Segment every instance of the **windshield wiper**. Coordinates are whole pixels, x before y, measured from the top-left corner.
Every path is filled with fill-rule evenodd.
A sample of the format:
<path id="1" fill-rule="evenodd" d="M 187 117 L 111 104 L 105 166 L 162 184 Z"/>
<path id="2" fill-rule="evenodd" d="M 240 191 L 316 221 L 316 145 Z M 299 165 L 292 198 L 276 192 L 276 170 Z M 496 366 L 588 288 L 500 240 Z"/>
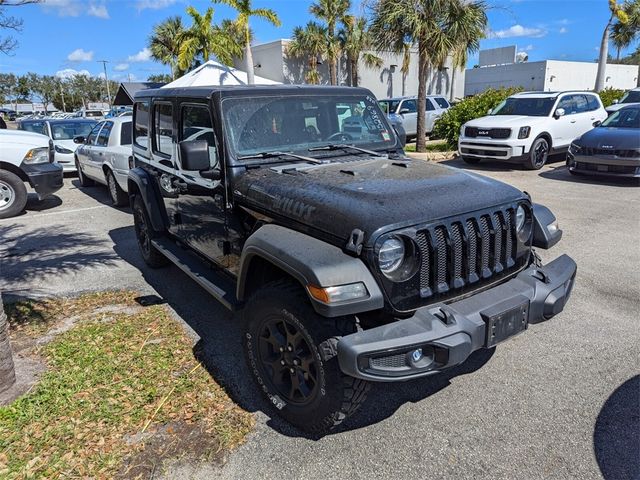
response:
<path id="1" fill-rule="evenodd" d="M 380 157 L 385 156 L 378 152 L 371 150 L 361 148 L 353 145 L 343 144 L 329 144 L 322 146 L 309 148 L 308 151 L 323 151 L 346 150 L 351 150 L 367 154 L 373 156 Z"/>
<path id="2" fill-rule="evenodd" d="M 323 164 L 324 162 L 320 160 L 311 157 L 300 155 L 295 154 L 287 152 L 275 151 L 270 151 L 268 152 L 262 152 L 253 154 L 245 155 L 237 157 L 238 160 L 259 159 L 264 159 L 280 157 L 289 157 L 315 164 Z"/>

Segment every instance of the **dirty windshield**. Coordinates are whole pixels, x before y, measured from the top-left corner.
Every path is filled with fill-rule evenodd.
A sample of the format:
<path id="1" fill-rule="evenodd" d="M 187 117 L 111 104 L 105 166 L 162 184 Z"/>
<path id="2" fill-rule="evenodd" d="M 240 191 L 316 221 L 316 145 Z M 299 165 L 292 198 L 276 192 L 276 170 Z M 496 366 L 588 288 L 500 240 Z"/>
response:
<path id="1" fill-rule="evenodd" d="M 222 105 L 223 109 L 227 136 L 236 157 L 246 157 L 266 152 L 302 152 L 307 153 L 317 147 L 339 144 L 345 144 L 372 149 L 392 148 L 395 144 L 395 136 L 388 126 L 374 97 L 362 95 L 321 95 L 301 96 L 291 95 L 275 97 L 237 97 L 224 100 Z"/>

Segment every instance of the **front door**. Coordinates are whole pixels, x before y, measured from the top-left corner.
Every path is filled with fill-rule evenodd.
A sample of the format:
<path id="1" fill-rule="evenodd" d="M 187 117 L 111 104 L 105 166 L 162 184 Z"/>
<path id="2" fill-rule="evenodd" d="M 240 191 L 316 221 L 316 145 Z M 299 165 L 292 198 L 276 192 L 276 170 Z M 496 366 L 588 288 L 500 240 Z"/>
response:
<path id="1" fill-rule="evenodd" d="M 177 173 L 181 182 L 181 190 L 179 196 L 179 207 L 181 222 L 179 236 L 194 249 L 221 266 L 229 268 L 229 253 L 226 241 L 227 231 L 225 220 L 225 194 L 222 181 L 205 178 L 197 171 L 187 171 L 180 167 Z M 201 141 L 206 141 L 208 145 L 211 170 L 222 170 L 219 158 L 210 109 L 206 104 L 184 103 L 180 106 L 178 130 L 178 142 Z"/>
<path id="2" fill-rule="evenodd" d="M 403 119 L 402 123 L 407 135 L 413 136 L 417 134 L 417 104 L 416 100 L 411 99 L 409 100 L 404 100 L 401 105 L 399 110 L 400 114 Z"/>
<path id="3" fill-rule="evenodd" d="M 103 126 L 98 135 L 94 146 L 92 147 L 88 162 L 89 168 L 88 174 L 102 183 L 106 183 L 106 181 L 102 167 L 105 160 L 106 150 L 113 125 L 113 122 L 109 121 L 105 121 Z"/>

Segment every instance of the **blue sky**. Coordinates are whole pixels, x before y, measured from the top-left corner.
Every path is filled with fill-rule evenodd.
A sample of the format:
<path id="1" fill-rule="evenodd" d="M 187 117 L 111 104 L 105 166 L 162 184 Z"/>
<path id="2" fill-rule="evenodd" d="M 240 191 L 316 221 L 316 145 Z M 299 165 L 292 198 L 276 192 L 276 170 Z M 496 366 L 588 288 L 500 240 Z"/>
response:
<path id="1" fill-rule="evenodd" d="M 149 60 L 146 44 L 153 25 L 172 15 L 183 15 L 187 5 L 192 4 L 202 12 L 212 3 L 204 0 L 53 0 L 45 0 L 43 4 L 25 6 L 11 11 L 24 19 L 24 30 L 18 37 L 20 44 L 13 56 L 0 56 L 0 71 L 21 74 L 31 71 L 41 74 L 63 74 L 73 71 L 86 71 L 95 76 L 103 70 L 97 60 L 108 60 L 108 77 L 117 80 L 145 80 L 149 74 L 168 73 L 168 68 Z M 597 57 L 599 43 L 608 14 L 607 0 L 490 0 L 489 18 L 490 36 L 482 42 L 482 48 L 516 45 L 529 54 L 530 61 L 549 59 L 592 61 Z M 308 11 L 311 0 L 254 0 L 254 7 L 272 7 L 279 15 L 283 24 L 281 28 L 276 28 L 260 20 L 254 20 L 252 25 L 258 42 L 281 38 L 288 38 L 293 27 L 306 23 L 310 18 Z M 234 17 L 233 10 L 223 5 L 214 5 L 216 21 Z M 354 14 L 363 10 L 359 2 L 354 1 Z M 470 59 L 470 66 L 478 60 L 476 56 Z"/>

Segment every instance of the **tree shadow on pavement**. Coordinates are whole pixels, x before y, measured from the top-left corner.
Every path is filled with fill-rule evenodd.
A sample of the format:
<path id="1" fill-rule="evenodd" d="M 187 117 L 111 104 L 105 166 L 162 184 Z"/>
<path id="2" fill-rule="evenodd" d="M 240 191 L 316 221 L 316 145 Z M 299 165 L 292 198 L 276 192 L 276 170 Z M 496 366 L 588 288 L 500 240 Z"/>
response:
<path id="1" fill-rule="evenodd" d="M 640 478 L 640 374 L 628 380 L 615 390 L 607 400 L 601 410 L 596 421 L 593 438 L 594 446 L 594 451 L 599 468 L 605 480 L 636 480 Z"/>
<path id="2" fill-rule="evenodd" d="M 618 187 L 624 188 L 629 187 L 638 187 L 638 179 L 634 178 L 622 177 L 616 178 L 609 176 L 579 175 L 571 174 L 564 164 L 550 170 L 546 170 L 539 173 L 539 176 L 551 180 L 562 181 L 590 185 L 600 185 Z"/>
<path id="3" fill-rule="evenodd" d="M 74 188 L 101 204 L 120 210 L 127 210 L 129 207 L 118 207 L 114 206 L 106 186 L 101 184 L 96 183 L 95 185 L 87 187 L 81 187 L 80 182 L 77 178 L 70 181 Z"/>
<path id="4" fill-rule="evenodd" d="M 160 269 L 150 269 L 143 261 L 139 253 L 133 227 L 122 227 L 109 232 L 118 256 L 140 270 L 146 282 L 162 297 L 160 301 L 167 303 L 177 314 L 200 338 L 194 348 L 194 356 L 203 364 L 214 380 L 225 388 L 232 399 L 242 408 L 251 412 L 261 411 L 269 417 L 267 425 L 283 435 L 317 440 L 321 436 L 312 436 L 295 428 L 280 418 L 258 389 L 246 365 L 241 340 L 241 327 L 238 317 L 231 313 L 174 265 Z M 487 363 L 494 353 L 492 349 L 476 352 L 465 363 L 442 374 L 409 382 L 373 385 L 369 393 L 369 400 L 360 411 L 330 434 L 361 428 L 381 421 L 391 416 L 406 402 L 418 402 L 447 387 L 452 378 L 474 372 Z"/>
<path id="5" fill-rule="evenodd" d="M 15 224 L 0 225 L 0 267 L 1 271 L 0 286 L 3 290 L 3 298 L 9 300 L 40 296 L 34 289 L 16 286 L 34 280 L 40 280 L 49 276 L 52 282 L 59 281 L 58 275 L 77 271 L 101 265 L 114 265 L 118 258 L 116 254 L 105 249 L 105 240 L 99 239 L 85 233 L 71 232 L 63 226 L 53 226 L 25 231 Z"/>

